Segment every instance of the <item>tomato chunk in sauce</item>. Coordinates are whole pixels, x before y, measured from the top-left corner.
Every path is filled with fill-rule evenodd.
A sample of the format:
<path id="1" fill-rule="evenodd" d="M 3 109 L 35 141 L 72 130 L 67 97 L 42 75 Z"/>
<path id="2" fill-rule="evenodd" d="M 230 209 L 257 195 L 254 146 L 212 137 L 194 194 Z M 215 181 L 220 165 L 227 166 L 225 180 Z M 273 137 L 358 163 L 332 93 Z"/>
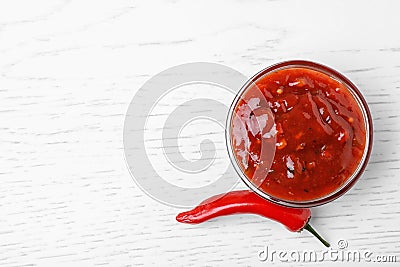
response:
<path id="1" fill-rule="evenodd" d="M 240 166 L 250 180 L 263 178 L 259 188 L 271 196 L 281 199 L 292 201 L 305 201 L 319 198 L 328 195 L 343 185 L 356 170 L 363 156 L 366 139 L 366 129 L 361 109 L 354 96 L 344 84 L 324 73 L 305 68 L 293 67 L 274 71 L 254 81 L 257 87 L 253 86 L 245 91 L 235 108 L 236 115 L 241 112 L 240 121 L 245 126 L 247 134 L 246 138 L 235 136 L 235 130 L 232 134 L 232 138 L 234 154 Z M 274 158 L 267 174 L 263 174 L 264 177 L 255 177 L 255 170 L 263 160 L 260 156 L 260 148 L 263 137 L 261 133 L 252 129 L 247 123 L 249 118 L 255 115 L 251 112 L 246 113 L 249 117 L 243 118 L 243 107 L 256 100 L 259 107 L 269 107 L 274 117 L 274 133 L 276 144 Z M 254 96 L 261 93 L 263 95 L 254 101 Z"/>

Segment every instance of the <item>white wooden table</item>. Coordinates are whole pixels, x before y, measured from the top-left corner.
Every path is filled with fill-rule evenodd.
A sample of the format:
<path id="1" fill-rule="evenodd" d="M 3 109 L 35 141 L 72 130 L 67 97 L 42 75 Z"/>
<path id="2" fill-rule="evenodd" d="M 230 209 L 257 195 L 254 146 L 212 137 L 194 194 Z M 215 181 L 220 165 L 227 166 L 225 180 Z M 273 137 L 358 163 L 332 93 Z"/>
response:
<path id="1" fill-rule="evenodd" d="M 309 233 L 290 233 L 280 225 L 256 216 L 234 216 L 222 218 L 197 226 L 179 225 L 174 217 L 181 210 L 155 201 L 140 190 L 134 182 L 125 164 L 122 137 L 126 110 L 135 93 L 148 79 L 167 68 L 184 63 L 200 61 L 220 63 L 233 68 L 249 76 L 274 63 L 289 59 L 308 59 L 328 65 L 342 72 L 358 85 L 370 105 L 374 121 L 375 135 L 372 157 L 365 173 L 352 190 L 338 200 L 313 210 L 312 225 L 337 248 L 337 240 L 347 240 L 349 249 L 362 251 L 368 249 L 376 255 L 396 255 L 400 262 L 400 183 L 399 179 L 400 143 L 400 33 L 399 1 L 132 1 L 125 0 L 107 1 L 48 0 L 30 1 L 15 1 L 0 2 L 0 266 L 92 266 L 96 265 L 127 266 L 139 265 L 176 266 L 247 266 L 273 264 L 280 265 L 281 261 L 261 262 L 256 254 L 266 245 L 271 249 L 325 250 Z M 197 155 L 195 148 L 188 156 Z M 337 263 L 325 262 L 323 266 Z"/>

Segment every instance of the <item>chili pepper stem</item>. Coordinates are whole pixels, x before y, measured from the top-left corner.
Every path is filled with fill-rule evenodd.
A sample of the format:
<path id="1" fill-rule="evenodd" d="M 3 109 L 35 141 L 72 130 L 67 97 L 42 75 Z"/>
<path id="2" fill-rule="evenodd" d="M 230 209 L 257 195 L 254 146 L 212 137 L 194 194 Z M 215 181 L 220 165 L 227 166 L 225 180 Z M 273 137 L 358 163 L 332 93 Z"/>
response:
<path id="1" fill-rule="evenodd" d="M 308 231 L 324 244 L 326 247 L 330 247 L 330 244 L 319 235 L 312 226 L 308 223 L 304 226 L 305 227 L 302 229 L 306 229 Z"/>

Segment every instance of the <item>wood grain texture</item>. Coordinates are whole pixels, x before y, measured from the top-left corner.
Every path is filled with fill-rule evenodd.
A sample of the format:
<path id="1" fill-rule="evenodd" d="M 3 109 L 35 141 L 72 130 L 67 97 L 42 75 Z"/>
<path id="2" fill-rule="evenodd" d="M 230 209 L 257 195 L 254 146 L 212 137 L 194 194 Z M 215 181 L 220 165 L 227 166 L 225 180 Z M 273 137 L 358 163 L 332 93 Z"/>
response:
<path id="1" fill-rule="evenodd" d="M 94 266 L 98 265 L 121 266 L 147 265 L 170 266 L 230 266 L 279 265 L 280 262 L 267 263 L 257 260 L 257 252 L 266 245 L 274 249 L 323 249 L 308 233 L 294 234 L 288 232 L 279 225 L 254 216 L 233 216 L 219 219 L 197 226 L 180 225 L 173 219 L 180 210 L 154 201 L 139 189 L 130 176 L 124 160 L 122 136 L 125 113 L 134 94 L 146 80 L 166 68 L 188 62 L 203 61 L 222 63 L 250 76 L 266 66 L 287 59 L 310 59 L 328 65 L 342 72 L 358 85 L 370 105 L 374 122 L 374 144 L 372 157 L 364 175 L 351 191 L 332 203 L 313 209 L 313 225 L 333 244 L 340 239 L 347 239 L 350 249 L 371 250 L 376 255 L 397 255 L 400 262 L 400 184 L 399 180 L 400 146 L 400 36 L 399 1 L 393 1 L 208 1 L 136 1 L 124 0 L 111 1 L 37 0 L 0 2 L 0 185 L 0 266 Z"/>

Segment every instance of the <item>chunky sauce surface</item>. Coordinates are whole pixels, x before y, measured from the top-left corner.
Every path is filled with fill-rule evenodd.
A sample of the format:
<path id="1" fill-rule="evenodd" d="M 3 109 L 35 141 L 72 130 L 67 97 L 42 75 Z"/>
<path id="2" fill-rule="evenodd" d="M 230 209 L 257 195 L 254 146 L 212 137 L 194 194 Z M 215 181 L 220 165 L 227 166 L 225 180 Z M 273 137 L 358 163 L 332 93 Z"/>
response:
<path id="1" fill-rule="evenodd" d="M 352 175 L 361 161 L 365 147 L 366 129 L 360 107 L 345 85 L 323 73 L 304 68 L 285 68 L 268 74 L 255 82 L 257 86 L 250 87 L 243 95 L 236 107 L 232 127 L 232 139 L 235 156 L 238 160 L 240 166 L 251 181 L 260 181 L 261 190 L 277 198 L 295 201 L 305 201 L 322 197 L 336 190 Z M 267 169 L 260 152 L 265 138 L 271 138 L 271 133 L 276 140 L 275 155 L 267 173 L 255 169 Z M 268 106 L 272 112 L 275 122 L 268 136 L 262 132 L 267 115 L 262 113 Z"/>

